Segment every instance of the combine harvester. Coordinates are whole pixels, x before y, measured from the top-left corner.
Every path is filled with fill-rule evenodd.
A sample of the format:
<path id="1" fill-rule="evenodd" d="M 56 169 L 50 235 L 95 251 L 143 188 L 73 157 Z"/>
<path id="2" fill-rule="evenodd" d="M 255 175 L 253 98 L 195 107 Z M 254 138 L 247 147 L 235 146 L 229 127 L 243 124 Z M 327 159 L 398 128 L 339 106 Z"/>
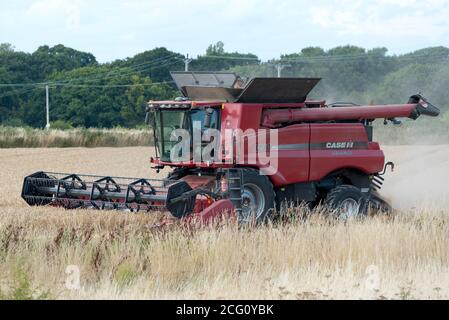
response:
<path id="1" fill-rule="evenodd" d="M 411 96 L 407 104 L 363 106 L 345 104 L 327 105 L 325 101 L 308 100 L 307 96 L 321 79 L 285 78 L 254 78 L 246 86 L 235 74 L 219 73 L 172 73 L 173 77 L 184 97 L 173 101 L 149 102 L 147 121 L 154 129 L 156 156 L 150 160 L 156 171 L 170 166 L 174 171 L 165 180 L 91 176 L 38 172 L 25 178 L 21 197 L 31 206 L 45 205 L 70 209 L 120 210 L 130 212 L 170 212 L 176 219 L 197 218 L 206 222 L 226 214 L 236 216 L 241 223 L 253 221 L 262 222 L 269 218 L 285 204 L 308 203 L 312 207 L 322 203 L 329 205 L 335 214 L 344 219 L 366 215 L 370 208 L 387 211 L 391 208 L 377 193 L 384 183 L 383 176 L 389 167 L 394 168 L 393 162 L 385 163 L 385 156 L 378 143 L 373 141 L 373 122 L 377 119 L 398 124 L 397 118 L 417 119 L 422 115 L 437 117 L 441 111 L 420 95 Z M 174 130 L 183 129 L 194 135 L 195 123 L 200 124 L 201 133 L 214 128 L 220 132 L 220 161 L 194 161 L 193 156 L 180 163 L 172 161 L 176 140 L 171 139 Z M 247 143 L 243 145 L 243 159 L 249 160 L 255 151 L 277 151 L 276 170 L 268 175 L 260 175 L 274 169 L 261 161 L 242 163 L 235 136 L 230 147 L 224 147 L 228 133 L 251 130 L 265 132 L 264 130 L 277 132 L 277 144 L 258 141 L 256 146 Z M 195 143 L 189 142 L 192 150 Z"/>

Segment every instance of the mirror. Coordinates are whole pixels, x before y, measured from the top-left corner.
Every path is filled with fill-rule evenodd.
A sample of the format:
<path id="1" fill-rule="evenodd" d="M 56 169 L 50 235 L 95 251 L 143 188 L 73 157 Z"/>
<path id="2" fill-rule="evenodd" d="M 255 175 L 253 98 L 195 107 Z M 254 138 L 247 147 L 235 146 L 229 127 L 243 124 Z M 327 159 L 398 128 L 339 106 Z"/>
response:
<path id="1" fill-rule="evenodd" d="M 211 127 L 212 117 L 214 113 L 214 109 L 212 108 L 207 108 L 206 111 L 204 122 L 204 127 L 209 129 Z"/>
<path id="2" fill-rule="evenodd" d="M 154 128 L 156 126 L 155 119 L 155 113 L 150 111 L 146 113 L 145 123 L 150 126 Z"/>

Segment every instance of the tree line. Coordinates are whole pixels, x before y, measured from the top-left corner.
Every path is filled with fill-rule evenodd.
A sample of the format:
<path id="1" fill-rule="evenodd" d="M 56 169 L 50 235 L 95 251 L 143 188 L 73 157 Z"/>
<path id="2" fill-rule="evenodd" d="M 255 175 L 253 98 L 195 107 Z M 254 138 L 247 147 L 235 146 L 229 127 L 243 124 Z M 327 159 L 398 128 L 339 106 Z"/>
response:
<path id="1" fill-rule="evenodd" d="M 180 95 L 171 80 L 170 71 L 184 71 L 184 55 L 162 48 L 157 48 L 138 54 L 133 57 L 106 63 L 99 63 L 93 54 L 58 45 L 53 47 L 41 46 L 34 53 L 17 52 L 11 44 L 0 44 L 0 124 L 7 126 L 27 126 L 41 128 L 45 126 L 45 85 L 50 87 L 51 120 L 54 127 L 66 128 L 75 127 L 136 127 L 142 125 L 147 101 L 172 99 Z M 222 41 L 208 47 L 204 54 L 193 60 L 189 65 L 191 71 L 231 71 L 248 78 L 260 76 L 272 77 L 277 75 L 274 66 L 279 63 L 285 65 L 282 76 L 297 77 L 319 77 L 324 79 L 311 94 L 311 98 L 324 98 L 330 102 L 381 103 L 405 103 L 410 95 L 421 92 L 445 111 L 449 103 L 448 91 L 449 85 L 449 48 L 441 47 L 427 48 L 403 55 L 388 55 L 387 48 L 366 49 L 354 46 L 341 46 L 327 50 L 317 47 L 305 48 L 296 53 L 282 55 L 278 58 L 263 63 L 256 54 L 249 53 L 227 52 Z"/>

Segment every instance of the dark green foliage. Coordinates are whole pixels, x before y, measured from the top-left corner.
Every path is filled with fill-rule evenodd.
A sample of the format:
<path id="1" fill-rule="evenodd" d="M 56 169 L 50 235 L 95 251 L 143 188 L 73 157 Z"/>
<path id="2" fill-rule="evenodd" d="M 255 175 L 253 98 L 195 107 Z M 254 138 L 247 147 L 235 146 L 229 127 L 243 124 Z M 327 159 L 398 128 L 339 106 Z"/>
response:
<path id="1" fill-rule="evenodd" d="M 94 66 L 98 64 L 95 57 L 91 54 L 78 51 L 61 45 L 58 45 L 51 48 L 47 46 L 40 46 L 31 56 L 31 67 L 35 76 L 37 81 L 41 81 L 53 73 L 66 70 L 71 70 L 88 66 Z"/>
<path id="2" fill-rule="evenodd" d="M 41 128 L 45 127 L 45 84 L 50 84 L 51 121 L 60 129 L 75 127 L 135 127 L 143 125 L 147 101 L 177 98 L 179 94 L 171 81 L 170 71 L 184 70 L 184 55 L 170 51 L 165 48 L 157 48 L 138 54 L 134 57 L 105 64 L 99 64 L 93 55 L 59 45 L 52 47 L 42 46 L 31 54 L 16 51 L 10 44 L 0 44 L 0 84 L 35 84 L 27 86 L 0 86 L 0 124 L 6 126 L 28 126 Z M 396 56 L 387 55 L 387 48 L 366 49 L 348 45 L 325 50 L 319 47 L 307 47 L 296 53 L 282 55 L 280 59 L 262 63 L 256 55 L 249 53 L 227 52 L 222 41 L 209 46 L 204 54 L 191 62 L 190 71 L 231 71 L 245 77 L 277 76 L 273 64 L 279 63 L 291 65 L 283 71 L 283 76 L 298 77 L 319 77 L 324 79 L 311 94 L 311 98 L 326 99 L 330 102 L 341 101 L 350 101 L 362 104 L 381 103 L 405 103 L 410 95 L 420 92 L 445 112 L 449 103 L 447 92 L 449 85 L 449 48 L 441 47 L 426 48 L 407 54 Z"/>
<path id="3" fill-rule="evenodd" d="M 126 67 L 131 68 L 138 75 L 145 77 L 149 77 L 154 82 L 160 82 L 171 81 L 170 71 L 183 70 L 184 66 L 183 60 L 184 56 L 178 53 L 172 52 L 164 48 L 155 48 L 155 49 L 138 54 L 131 58 L 124 60 L 118 60 L 111 64 L 112 67 Z"/>
<path id="4" fill-rule="evenodd" d="M 283 76 L 298 77 L 319 77 L 323 79 L 312 93 L 311 98 L 326 99 L 330 102 L 355 102 L 361 104 L 384 103 L 406 103 L 411 95 L 420 92 L 441 108 L 443 112 L 449 110 L 449 97 L 447 93 L 449 82 L 449 48 L 441 47 L 426 48 L 412 53 L 398 56 L 387 55 L 387 48 L 376 48 L 369 50 L 353 46 L 341 46 L 327 51 L 317 47 L 310 47 L 302 49 L 299 53 L 284 55 L 278 60 L 259 66 L 234 67 L 232 70 L 244 76 L 266 76 L 271 77 L 276 74 L 272 64 L 279 63 L 291 65 L 283 71 Z"/>
<path id="5" fill-rule="evenodd" d="M 73 129 L 73 128 L 72 124 L 62 120 L 58 120 L 51 123 L 51 128 L 57 130 L 68 130 Z"/>
<path id="6" fill-rule="evenodd" d="M 202 71 L 220 71 L 229 69 L 236 66 L 244 66 L 251 65 L 256 66 L 260 64 L 260 60 L 256 55 L 252 54 L 242 54 L 237 52 L 229 53 L 224 50 L 224 44 L 221 42 L 217 42 L 216 44 L 210 45 L 206 51 L 206 54 L 193 61 L 191 65 L 191 70 Z"/>

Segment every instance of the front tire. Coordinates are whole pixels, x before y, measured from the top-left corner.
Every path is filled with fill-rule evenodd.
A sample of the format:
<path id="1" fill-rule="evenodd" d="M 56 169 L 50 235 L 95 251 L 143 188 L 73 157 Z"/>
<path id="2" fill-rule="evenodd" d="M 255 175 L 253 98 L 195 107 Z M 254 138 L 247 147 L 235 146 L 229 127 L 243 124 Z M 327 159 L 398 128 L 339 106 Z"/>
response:
<path id="1" fill-rule="evenodd" d="M 331 190 L 328 194 L 326 198 L 325 203 L 331 211 L 331 214 L 337 218 L 344 221 L 358 218 L 365 217 L 367 213 L 366 207 L 366 203 L 367 199 L 360 189 L 354 186 L 350 185 L 341 185 Z"/>
<path id="2" fill-rule="evenodd" d="M 271 181 L 265 175 L 260 175 L 257 170 L 249 169 L 244 169 L 242 176 L 243 179 L 242 184 L 242 212 L 239 217 L 240 224 L 245 225 L 253 223 L 259 224 L 266 222 L 275 209 L 276 204 L 275 201 L 276 195 Z"/>

